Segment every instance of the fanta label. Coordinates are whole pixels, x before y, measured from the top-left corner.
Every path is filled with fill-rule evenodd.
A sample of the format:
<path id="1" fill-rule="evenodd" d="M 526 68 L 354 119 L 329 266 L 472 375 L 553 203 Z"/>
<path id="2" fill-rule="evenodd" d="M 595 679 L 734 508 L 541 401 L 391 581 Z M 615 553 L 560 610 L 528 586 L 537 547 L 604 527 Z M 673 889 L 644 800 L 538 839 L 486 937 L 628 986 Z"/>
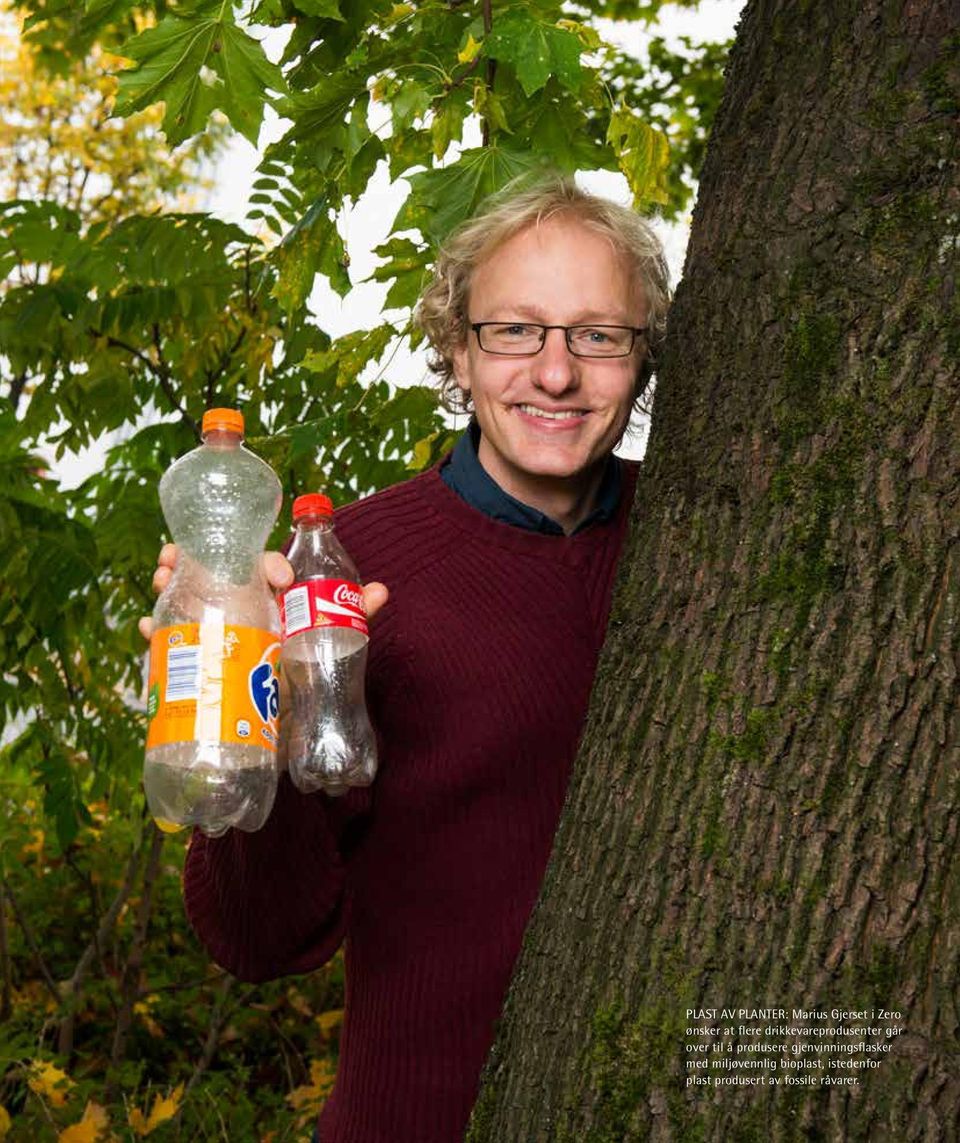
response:
<path id="1" fill-rule="evenodd" d="M 315 579 L 294 584 L 282 594 L 280 600 L 281 638 L 285 639 L 307 629 L 332 626 L 349 627 L 368 637 L 368 626 L 361 585 L 340 579 Z"/>
<path id="2" fill-rule="evenodd" d="M 202 624 L 182 624 L 158 629 L 152 634 L 149 659 L 147 748 L 179 742 L 197 741 L 251 744 L 275 751 L 277 746 L 279 690 L 277 668 L 280 646 L 276 633 L 261 629 L 213 622 Z"/>

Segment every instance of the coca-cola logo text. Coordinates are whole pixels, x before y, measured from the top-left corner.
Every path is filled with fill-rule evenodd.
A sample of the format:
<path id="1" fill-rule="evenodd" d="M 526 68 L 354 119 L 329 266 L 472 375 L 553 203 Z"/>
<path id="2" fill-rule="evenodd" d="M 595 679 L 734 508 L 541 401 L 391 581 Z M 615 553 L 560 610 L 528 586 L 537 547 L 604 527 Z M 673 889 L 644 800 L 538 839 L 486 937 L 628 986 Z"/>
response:
<path id="1" fill-rule="evenodd" d="M 333 600 L 336 603 L 349 606 L 361 611 L 364 610 L 362 590 L 345 583 L 338 586 L 334 591 Z"/>

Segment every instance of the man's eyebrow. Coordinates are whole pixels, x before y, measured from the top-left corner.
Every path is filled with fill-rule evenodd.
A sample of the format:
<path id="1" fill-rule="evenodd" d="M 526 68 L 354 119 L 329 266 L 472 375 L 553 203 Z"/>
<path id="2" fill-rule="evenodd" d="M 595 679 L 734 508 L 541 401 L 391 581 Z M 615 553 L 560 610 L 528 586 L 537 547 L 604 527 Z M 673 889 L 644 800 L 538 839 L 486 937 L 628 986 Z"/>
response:
<path id="1" fill-rule="evenodd" d="M 535 304 L 507 303 L 492 308 L 486 320 L 500 321 L 518 318 L 541 324 L 561 324 L 560 321 L 552 321 L 542 308 Z M 623 313 L 612 313 L 606 310 L 587 310 L 579 312 L 570 320 L 562 324 L 567 325 L 602 324 L 631 326 L 632 324 Z"/>

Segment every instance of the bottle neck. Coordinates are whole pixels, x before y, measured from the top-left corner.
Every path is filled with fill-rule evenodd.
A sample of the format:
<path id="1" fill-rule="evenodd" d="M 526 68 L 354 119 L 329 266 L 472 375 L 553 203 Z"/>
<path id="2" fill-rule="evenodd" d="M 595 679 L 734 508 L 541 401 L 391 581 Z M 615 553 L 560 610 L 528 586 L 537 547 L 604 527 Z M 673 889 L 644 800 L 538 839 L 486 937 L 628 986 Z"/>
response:
<path id="1" fill-rule="evenodd" d="M 332 530 L 332 520 L 331 516 L 316 514 L 308 514 L 298 518 L 295 522 L 296 530 L 300 533 L 323 532 L 328 532 Z"/>
<path id="2" fill-rule="evenodd" d="M 202 439 L 203 445 L 212 448 L 222 450 L 237 448 L 242 444 L 243 435 L 235 431 L 223 429 L 212 429 L 203 434 Z"/>

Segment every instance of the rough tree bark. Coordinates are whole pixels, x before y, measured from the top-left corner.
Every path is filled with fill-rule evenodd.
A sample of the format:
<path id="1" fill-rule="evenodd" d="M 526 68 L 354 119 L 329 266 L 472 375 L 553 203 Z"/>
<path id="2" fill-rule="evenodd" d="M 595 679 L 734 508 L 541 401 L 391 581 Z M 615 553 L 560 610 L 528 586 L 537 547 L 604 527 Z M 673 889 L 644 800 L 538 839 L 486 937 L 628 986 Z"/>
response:
<path id="1" fill-rule="evenodd" d="M 958 596 L 960 589 L 960 310 L 956 286 L 960 222 L 958 0 L 752 0 L 743 17 L 703 178 L 688 257 L 660 375 L 651 439 L 586 732 L 540 903 L 533 916 L 468 1135 L 471 1143 L 646 1140 L 953 1139 L 960 1137 L 960 960 Z M 899 1010 L 900 1019 L 868 1015 L 861 1022 L 903 1028 L 877 1066 L 848 1071 L 809 1048 L 801 1059 L 826 1062 L 813 1087 L 794 1080 L 739 1087 L 688 1084 L 691 1044 L 707 1044 L 717 1060 L 756 1038 L 738 1028 L 778 1019 L 720 1019 L 722 1009 L 785 1009 L 787 1026 L 837 1027 L 830 1010 Z M 843 1036 L 774 1032 L 769 1042 L 847 1044 Z M 857 1078 L 855 1086 L 823 1086 L 823 1076 Z M 794 1008 L 829 1014 L 795 1019 Z M 687 1013 L 717 1008 L 715 1020 Z M 723 1023 L 716 1036 L 694 1029 Z"/>

